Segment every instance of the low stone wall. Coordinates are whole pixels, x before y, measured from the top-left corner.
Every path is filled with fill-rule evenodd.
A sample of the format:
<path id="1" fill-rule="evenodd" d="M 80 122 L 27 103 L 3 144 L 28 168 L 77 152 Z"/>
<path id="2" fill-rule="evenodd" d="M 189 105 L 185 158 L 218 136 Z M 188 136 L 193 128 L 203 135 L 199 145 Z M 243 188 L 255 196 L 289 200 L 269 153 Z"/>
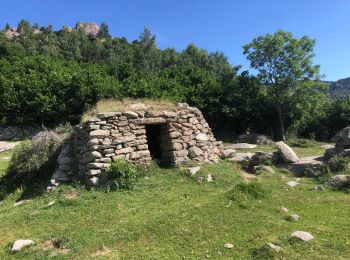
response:
<path id="1" fill-rule="evenodd" d="M 160 163 L 169 166 L 177 166 L 189 160 L 201 162 L 217 162 L 221 155 L 223 149 L 222 142 L 216 141 L 210 128 L 199 109 L 198 109 L 182 103 L 168 111 L 137 111 L 115 112 L 103 113 L 97 114 L 97 118 L 91 119 L 80 126 L 75 138 L 73 149 L 78 163 L 78 170 L 79 174 L 85 176 L 88 184 L 93 185 L 98 184 L 98 177 L 102 170 L 109 167 L 112 162 L 118 159 L 124 159 L 138 165 L 149 165 L 152 160 L 152 141 L 158 142 L 159 148 L 159 157 Z M 66 169 L 66 173 L 72 171 L 65 166 L 60 167 Z M 67 157 L 61 155 L 61 161 L 71 161 L 62 159 Z M 150 140 L 155 137 L 157 140 Z M 65 175 L 60 172 L 61 176 Z"/>

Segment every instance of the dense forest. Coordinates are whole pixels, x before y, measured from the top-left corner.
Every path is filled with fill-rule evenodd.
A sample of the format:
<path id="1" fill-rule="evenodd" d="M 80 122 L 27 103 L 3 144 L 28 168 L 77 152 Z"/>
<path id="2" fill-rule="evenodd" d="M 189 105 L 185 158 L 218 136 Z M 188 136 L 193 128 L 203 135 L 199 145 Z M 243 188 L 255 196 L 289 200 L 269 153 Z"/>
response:
<path id="1" fill-rule="evenodd" d="M 241 72 L 241 65 L 234 66 L 229 63 L 227 57 L 221 52 L 208 52 L 190 43 L 186 49 L 179 51 L 173 48 L 161 49 L 156 46 L 156 37 L 146 27 L 138 39 L 130 42 L 125 38 L 113 37 L 109 34 L 108 27 L 104 22 L 96 33 L 87 33 L 83 28 L 78 26 L 74 29 L 66 27 L 56 31 L 50 26 L 44 27 L 21 20 L 16 29 L 5 26 L 0 34 L 0 125 L 40 125 L 53 126 L 63 122 L 78 123 L 83 112 L 91 107 L 100 99 L 129 97 L 138 98 L 159 98 L 188 103 L 200 109 L 214 129 L 228 131 L 233 135 L 248 131 L 278 136 L 279 125 L 275 102 L 271 93 L 269 84 L 260 77 L 251 75 L 246 71 Z M 285 93 L 285 97 L 278 107 L 287 134 L 310 138 L 326 139 L 342 128 L 350 123 L 350 99 L 333 100 L 322 87 L 299 87 Z"/>

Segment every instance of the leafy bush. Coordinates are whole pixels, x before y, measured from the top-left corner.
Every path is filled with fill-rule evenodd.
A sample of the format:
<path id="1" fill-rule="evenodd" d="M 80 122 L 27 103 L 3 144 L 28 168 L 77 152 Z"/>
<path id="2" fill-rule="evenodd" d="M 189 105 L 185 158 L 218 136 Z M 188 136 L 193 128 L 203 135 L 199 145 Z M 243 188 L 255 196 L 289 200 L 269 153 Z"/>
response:
<path id="1" fill-rule="evenodd" d="M 53 130 L 44 130 L 33 137 L 31 141 L 26 141 L 16 147 L 12 156 L 6 173 L 0 180 L 0 197 L 3 197 L 19 188 L 24 189 L 24 194 L 31 193 L 38 191 L 42 191 L 45 189 L 49 179 L 56 168 L 57 157 L 60 151 L 60 149 L 65 140 L 70 136 L 72 129 L 71 125 L 62 125 Z"/>
<path id="2" fill-rule="evenodd" d="M 134 187 L 134 182 L 137 176 L 137 172 L 135 167 L 130 163 L 124 160 L 120 159 L 112 164 L 110 168 L 101 173 L 100 182 L 100 187 L 108 191 L 107 192 L 119 190 L 119 189 L 130 190 Z"/>
<path id="3" fill-rule="evenodd" d="M 328 162 L 328 166 L 330 171 L 336 173 L 334 172 L 339 172 L 348 170 L 350 165 L 350 159 L 349 157 L 337 155 L 337 156 L 332 157 Z"/>

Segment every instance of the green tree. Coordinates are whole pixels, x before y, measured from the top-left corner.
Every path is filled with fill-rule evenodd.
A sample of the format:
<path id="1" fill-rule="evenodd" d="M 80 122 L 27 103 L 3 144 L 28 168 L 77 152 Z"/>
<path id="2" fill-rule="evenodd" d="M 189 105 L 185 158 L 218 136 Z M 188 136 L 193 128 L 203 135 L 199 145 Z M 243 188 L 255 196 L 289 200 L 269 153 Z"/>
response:
<path id="1" fill-rule="evenodd" d="M 18 32 L 22 34 L 28 34 L 30 32 L 31 28 L 30 24 L 27 20 L 23 19 L 19 22 L 17 29 Z"/>
<path id="2" fill-rule="evenodd" d="M 103 22 L 100 26 L 100 30 L 99 31 L 98 36 L 103 37 L 110 37 L 108 25 L 107 24 Z"/>
<path id="3" fill-rule="evenodd" d="M 283 106 L 293 99 L 294 94 L 298 88 L 317 86 L 317 81 L 319 78 L 319 65 L 313 65 L 313 49 L 316 41 L 305 36 L 299 39 L 295 38 L 291 33 L 280 30 L 273 34 L 267 34 L 256 38 L 251 42 L 243 46 L 244 53 L 250 61 L 251 68 L 258 70 L 258 76 L 263 84 L 267 86 L 268 92 L 271 96 L 275 106 L 277 113 L 279 125 L 279 133 L 281 140 L 285 140 L 285 128 L 284 119 L 286 111 Z"/>
<path id="4" fill-rule="evenodd" d="M 6 23 L 5 28 L 4 26 L 4 31 L 6 31 L 10 29 L 11 28 L 9 24 L 10 23 Z"/>

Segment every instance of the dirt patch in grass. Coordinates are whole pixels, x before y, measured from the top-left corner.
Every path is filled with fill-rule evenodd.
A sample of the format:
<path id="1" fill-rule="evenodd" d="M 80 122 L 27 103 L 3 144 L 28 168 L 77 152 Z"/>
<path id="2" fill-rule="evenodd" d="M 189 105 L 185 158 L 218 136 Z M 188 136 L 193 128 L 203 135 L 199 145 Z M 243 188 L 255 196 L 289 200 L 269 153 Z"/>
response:
<path id="1" fill-rule="evenodd" d="M 112 255 L 110 254 L 115 254 L 116 252 L 116 250 L 113 250 L 105 246 L 101 246 L 103 247 L 94 253 L 90 255 L 92 256 L 91 257 L 95 259 L 95 258 L 106 257 L 111 257 Z"/>
<path id="2" fill-rule="evenodd" d="M 75 191 L 72 191 L 68 192 L 63 195 L 65 199 L 70 200 L 74 200 L 78 198 L 79 197 L 79 193 Z"/>
<path id="3" fill-rule="evenodd" d="M 54 257 L 58 255 L 62 255 L 67 254 L 69 253 L 70 249 L 66 248 L 65 241 L 64 239 L 51 239 L 45 242 L 44 243 L 42 247 L 43 251 L 51 251 L 49 257 Z"/>
<path id="4" fill-rule="evenodd" d="M 257 177 L 256 175 L 252 174 L 249 173 L 244 171 L 240 171 L 240 173 L 241 177 L 245 180 L 249 180 L 256 179 Z"/>

